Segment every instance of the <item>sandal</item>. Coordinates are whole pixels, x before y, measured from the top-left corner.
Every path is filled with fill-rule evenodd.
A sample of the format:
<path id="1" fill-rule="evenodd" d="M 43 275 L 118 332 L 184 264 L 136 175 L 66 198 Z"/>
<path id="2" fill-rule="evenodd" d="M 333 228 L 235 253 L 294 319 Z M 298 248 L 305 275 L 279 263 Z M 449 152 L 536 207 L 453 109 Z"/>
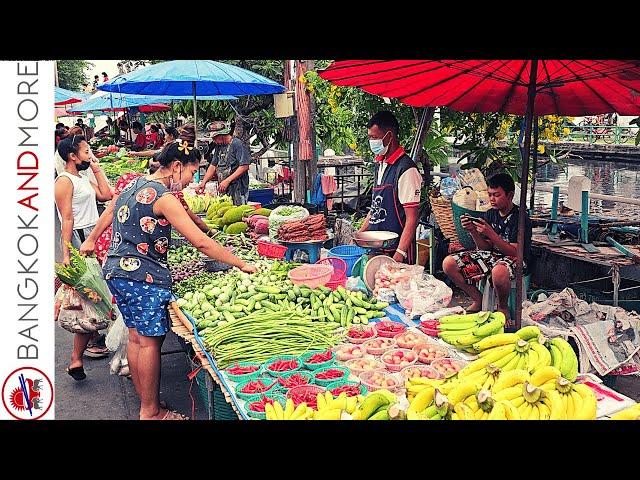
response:
<path id="1" fill-rule="evenodd" d="M 96 345 L 92 346 L 88 346 L 85 350 L 83 354 L 90 358 L 103 358 L 109 356 L 109 351 L 106 347 L 102 347 Z"/>
<path id="2" fill-rule="evenodd" d="M 74 380 L 79 381 L 86 379 L 86 374 L 82 365 L 81 367 L 67 368 L 66 371 Z"/>
<path id="3" fill-rule="evenodd" d="M 184 415 L 183 415 L 176 411 L 172 410 L 167 410 L 166 414 L 164 416 L 161 420 L 190 420 L 190 418 Z"/>

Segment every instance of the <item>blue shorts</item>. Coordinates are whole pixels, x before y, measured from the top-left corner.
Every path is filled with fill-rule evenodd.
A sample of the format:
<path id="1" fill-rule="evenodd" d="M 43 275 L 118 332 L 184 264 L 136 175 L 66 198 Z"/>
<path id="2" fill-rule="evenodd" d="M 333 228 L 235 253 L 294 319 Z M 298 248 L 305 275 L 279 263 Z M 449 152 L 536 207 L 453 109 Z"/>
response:
<path id="1" fill-rule="evenodd" d="M 169 331 L 169 320 L 167 312 L 167 306 L 172 297 L 171 290 L 144 282 L 134 281 L 121 278 L 112 278 L 107 281 L 110 290 L 116 300 L 117 306 L 122 314 L 125 325 L 129 328 L 135 328 L 141 336 L 163 336 Z"/>

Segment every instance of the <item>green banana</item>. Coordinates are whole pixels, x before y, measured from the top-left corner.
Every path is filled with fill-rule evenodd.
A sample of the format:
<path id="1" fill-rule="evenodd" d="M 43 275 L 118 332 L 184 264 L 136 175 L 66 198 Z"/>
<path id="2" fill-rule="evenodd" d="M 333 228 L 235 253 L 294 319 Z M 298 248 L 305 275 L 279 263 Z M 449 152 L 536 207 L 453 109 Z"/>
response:
<path id="1" fill-rule="evenodd" d="M 562 353 L 558 347 L 550 341 L 547 343 L 551 358 L 551 365 L 559 369 L 562 363 Z"/>
<path id="2" fill-rule="evenodd" d="M 513 333 L 504 333 L 500 334 L 492 335 L 481 340 L 474 345 L 474 349 L 479 352 L 487 349 L 509 344 L 515 344 L 520 338 L 517 334 Z"/>
<path id="3" fill-rule="evenodd" d="M 458 323 L 438 324 L 438 331 L 457 331 L 461 330 L 474 329 L 478 327 L 478 323 L 474 322 L 469 322 L 465 323 Z"/>
<path id="4" fill-rule="evenodd" d="M 478 342 L 482 338 L 477 336 L 472 333 L 470 333 L 470 334 L 459 337 L 456 339 L 455 344 L 457 346 L 469 346 L 474 344 Z"/>
<path id="5" fill-rule="evenodd" d="M 532 342 L 530 346 L 530 351 L 535 351 L 538 356 L 538 362 L 530 368 L 532 373 L 538 370 L 543 367 L 551 365 L 551 355 L 548 350 L 544 346 L 537 342 Z"/>
<path id="6" fill-rule="evenodd" d="M 537 326 L 531 325 L 530 326 L 524 327 L 519 330 L 515 332 L 521 339 L 529 341 L 529 339 L 536 338 L 541 334 L 540 330 Z"/>
<path id="7" fill-rule="evenodd" d="M 497 332 L 504 327 L 504 322 L 499 318 L 495 318 L 490 321 L 476 328 L 473 334 L 479 337 L 486 337 L 495 333 L 499 333 Z"/>
<path id="8" fill-rule="evenodd" d="M 562 352 L 562 361 L 559 369 L 561 372 L 563 377 L 572 382 L 576 379 L 578 372 L 578 359 L 572 347 L 567 341 L 560 337 L 556 337 L 551 340 L 552 345 L 555 345 Z"/>
<path id="9" fill-rule="evenodd" d="M 367 396 L 360 407 L 354 412 L 355 418 L 363 420 L 369 419 L 376 411 L 390 403 L 387 397 L 381 393 L 373 392 Z"/>
<path id="10" fill-rule="evenodd" d="M 457 323 L 463 323 L 478 322 L 480 318 L 479 312 L 475 313 L 463 315 L 450 315 L 442 317 L 439 320 L 440 324 Z"/>

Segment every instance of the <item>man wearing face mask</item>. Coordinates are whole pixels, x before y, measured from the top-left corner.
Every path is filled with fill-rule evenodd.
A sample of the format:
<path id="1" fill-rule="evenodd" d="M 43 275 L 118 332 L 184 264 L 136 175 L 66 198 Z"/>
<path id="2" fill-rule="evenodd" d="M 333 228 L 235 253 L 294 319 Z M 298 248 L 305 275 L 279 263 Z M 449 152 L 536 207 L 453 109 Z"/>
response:
<path id="1" fill-rule="evenodd" d="M 418 217 L 422 179 L 415 163 L 398 143 L 399 124 L 395 116 L 390 111 L 380 111 L 373 116 L 367 124 L 370 147 L 375 156 L 377 166 L 372 196 L 372 207 L 359 231 L 390 231 L 398 234 L 399 238 L 386 249 L 380 249 L 374 253 L 387 255 L 401 263 L 416 264 L 415 239 Z"/>

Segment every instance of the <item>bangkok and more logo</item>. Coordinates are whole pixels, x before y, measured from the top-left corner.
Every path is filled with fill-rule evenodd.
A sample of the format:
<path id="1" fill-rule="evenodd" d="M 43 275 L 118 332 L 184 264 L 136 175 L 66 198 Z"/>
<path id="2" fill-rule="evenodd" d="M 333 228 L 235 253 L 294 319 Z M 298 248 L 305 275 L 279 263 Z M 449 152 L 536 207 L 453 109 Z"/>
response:
<path id="1" fill-rule="evenodd" d="M 35 420 L 44 416 L 50 408 L 53 402 L 53 386 L 49 378 L 40 369 L 29 367 L 25 367 L 14 370 L 5 380 L 2 389 L 2 397 L 4 406 L 11 416 L 17 419 L 26 420 L 31 419 Z"/>

